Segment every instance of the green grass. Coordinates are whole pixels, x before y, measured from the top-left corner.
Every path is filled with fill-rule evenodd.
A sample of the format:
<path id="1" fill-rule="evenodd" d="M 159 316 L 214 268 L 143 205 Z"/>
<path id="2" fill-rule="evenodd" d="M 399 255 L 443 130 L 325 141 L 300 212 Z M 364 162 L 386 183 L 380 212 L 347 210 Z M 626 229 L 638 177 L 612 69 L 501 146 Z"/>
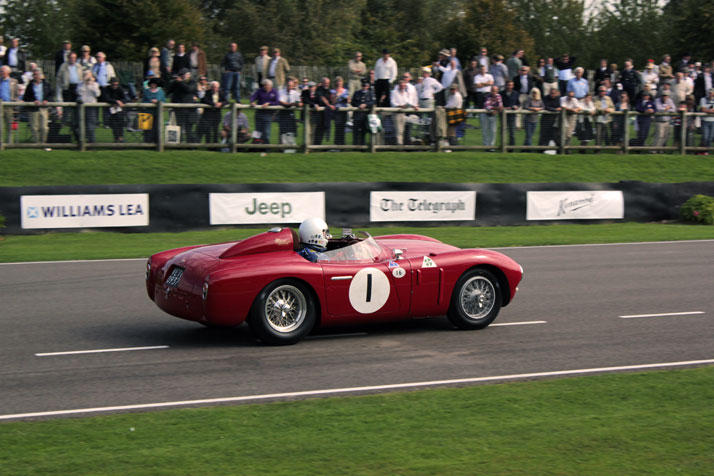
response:
<path id="1" fill-rule="evenodd" d="M 396 233 L 414 233 L 427 235 L 459 247 L 496 247 L 624 242 L 714 239 L 714 227 L 700 225 L 626 223 L 611 224 L 490 227 L 377 228 L 365 229 L 375 236 Z M 42 261 L 49 260 L 125 258 L 145 257 L 162 250 L 184 246 L 238 240 L 266 230 L 260 229 L 227 229 L 173 233 L 148 233 L 124 234 L 108 232 L 64 233 L 51 233 L 39 235 L 7 235 L 0 243 L 0 262 Z"/>
<path id="2" fill-rule="evenodd" d="M 191 409 L 0 425 L 0 473 L 11 475 L 204 475 L 475 475 L 614 475 L 637 474 L 660 475 L 714 475 L 714 434 L 711 430 L 714 423 L 714 366 L 684 370 L 598 376 L 379 395 L 202 409 Z"/>
<path id="3" fill-rule="evenodd" d="M 653 155 L 581 154 L 554 156 L 535 153 L 518 153 L 510 154 L 475 152 L 434 153 L 430 152 L 398 153 L 330 153 L 296 154 L 268 153 L 264 158 L 257 153 L 226 154 L 218 152 L 177 150 L 163 153 L 141 150 L 79 152 L 68 150 L 15 150 L 0 151 L 0 186 L 127 184 L 252 183 L 291 182 L 443 182 L 510 183 L 551 182 L 618 182 L 622 180 L 661 182 L 714 181 L 714 169 L 711 158 L 706 156 Z"/>

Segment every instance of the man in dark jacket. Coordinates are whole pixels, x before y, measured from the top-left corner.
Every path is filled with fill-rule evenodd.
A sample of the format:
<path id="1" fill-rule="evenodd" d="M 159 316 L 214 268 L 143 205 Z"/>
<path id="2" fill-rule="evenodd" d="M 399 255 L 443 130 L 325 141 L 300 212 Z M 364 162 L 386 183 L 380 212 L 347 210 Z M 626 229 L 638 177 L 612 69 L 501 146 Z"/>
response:
<path id="1" fill-rule="evenodd" d="M 368 116 L 371 109 L 376 103 L 376 99 L 368 79 L 362 80 L 362 89 L 355 92 L 352 98 L 351 106 L 360 109 L 354 112 L 353 117 L 354 130 L 353 135 L 353 145 L 364 145 L 366 133 L 368 128 Z"/>
<path id="2" fill-rule="evenodd" d="M 230 99 L 230 94 L 232 94 L 235 101 L 240 103 L 240 78 L 244 63 L 243 57 L 239 51 L 237 43 L 234 42 L 230 44 L 229 51 L 225 54 L 221 63 L 221 67 L 223 71 L 221 82 L 225 93 L 226 99 Z"/>
<path id="3" fill-rule="evenodd" d="M 2 59 L 2 65 L 8 65 L 11 69 L 11 76 L 20 81 L 22 76 L 26 69 L 26 54 L 20 47 L 18 38 L 13 38 L 11 42 L 11 46 L 6 50 L 5 55 Z"/>
<path id="4" fill-rule="evenodd" d="M 630 98 L 635 98 L 641 84 L 641 76 L 633 67 L 632 60 L 628 59 L 624 62 L 624 67 L 620 74 L 620 82 L 623 86 L 623 90 L 628 93 Z"/>
<path id="5" fill-rule="evenodd" d="M 126 117 L 125 104 L 128 100 L 126 90 L 120 86 L 119 80 L 116 76 L 110 79 L 110 84 L 102 89 L 102 94 L 101 101 L 110 104 L 109 110 L 108 123 L 113 133 L 114 141 L 120 143 L 124 142 L 123 134 Z"/>
<path id="6" fill-rule="evenodd" d="M 185 68 L 178 71 L 178 76 L 171 84 L 168 91 L 171 97 L 171 102 L 182 104 L 193 104 L 197 96 L 197 87 L 196 82 L 191 79 L 191 74 L 189 69 Z M 181 127 L 182 133 L 186 140 L 191 143 L 195 142 L 195 137 L 193 127 L 196 122 L 197 116 L 197 109 L 190 109 L 176 108 L 175 113 L 177 124 Z"/>
<path id="7" fill-rule="evenodd" d="M 207 143 L 219 143 L 219 137 L 218 131 L 221 124 L 221 108 L 227 101 L 226 92 L 220 89 L 220 84 L 216 81 L 212 81 L 210 88 L 204 95 L 200 102 L 208 107 L 204 108 L 197 127 L 198 131 L 198 142 L 200 143 L 205 136 Z"/>
<path id="8" fill-rule="evenodd" d="M 29 112 L 30 125 L 34 142 L 39 143 L 47 143 L 48 133 L 49 107 L 44 107 L 48 102 L 53 101 L 52 93 L 52 89 L 48 81 L 44 80 L 44 75 L 40 69 L 33 70 L 33 80 L 28 84 L 22 97 L 22 101 L 30 103 L 34 103 L 36 107 L 26 107 Z"/>

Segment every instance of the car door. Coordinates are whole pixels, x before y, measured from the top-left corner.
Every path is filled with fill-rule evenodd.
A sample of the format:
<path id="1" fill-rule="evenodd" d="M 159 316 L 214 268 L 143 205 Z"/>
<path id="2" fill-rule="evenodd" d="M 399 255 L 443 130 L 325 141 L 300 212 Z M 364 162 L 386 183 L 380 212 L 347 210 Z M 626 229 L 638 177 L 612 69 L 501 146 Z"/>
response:
<path id="1" fill-rule="evenodd" d="M 328 313 L 331 317 L 344 318 L 356 317 L 371 321 L 409 316 L 411 292 L 411 266 L 408 260 L 387 260 L 377 261 L 368 260 L 359 262 L 332 262 L 322 263 Z"/>
<path id="2" fill-rule="evenodd" d="M 433 255 L 426 256 L 408 258 L 412 269 L 412 285 L 413 289 L 411 307 L 412 315 L 417 316 L 423 316 L 438 315 L 443 308 L 445 299 L 448 299 L 444 291 L 444 270 L 439 263 L 439 258 Z"/>

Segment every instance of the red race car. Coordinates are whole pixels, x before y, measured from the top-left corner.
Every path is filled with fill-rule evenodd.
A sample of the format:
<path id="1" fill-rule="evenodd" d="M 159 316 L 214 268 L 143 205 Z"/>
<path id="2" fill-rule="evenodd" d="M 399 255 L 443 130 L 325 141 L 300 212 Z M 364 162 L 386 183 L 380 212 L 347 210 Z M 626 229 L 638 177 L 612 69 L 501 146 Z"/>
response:
<path id="1" fill-rule="evenodd" d="M 287 228 L 276 228 L 237 242 L 181 248 L 155 254 L 147 261 L 146 282 L 148 295 L 164 312 L 211 327 L 234 326 L 247 320 L 252 332 L 263 342 L 276 345 L 297 343 L 317 325 L 325 326 L 410 319 L 418 317 L 447 315 L 452 324 L 462 329 L 480 329 L 488 326 L 515 295 L 523 273 L 522 267 L 504 254 L 484 249 L 460 249 L 422 235 L 395 235 L 372 237 L 365 233 L 353 234 L 348 230 L 339 238 L 330 240 L 317 262 L 308 261 L 299 254 L 300 244 L 297 231 Z"/>

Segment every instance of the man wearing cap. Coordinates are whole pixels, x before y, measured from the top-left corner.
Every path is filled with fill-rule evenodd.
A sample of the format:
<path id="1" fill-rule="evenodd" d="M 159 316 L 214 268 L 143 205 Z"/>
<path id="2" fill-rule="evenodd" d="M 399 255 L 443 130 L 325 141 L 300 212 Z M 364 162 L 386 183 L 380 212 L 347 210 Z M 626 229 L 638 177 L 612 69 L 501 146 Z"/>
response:
<path id="1" fill-rule="evenodd" d="M 435 95 L 443 90 L 444 88 L 442 84 L 431 76 L 431 68 L 425 66 L 422 70 L 422 80 L 416 87 L 417 91 L 419 108 L 433 108 L 435 104 Z"/>
<path id="2" fill-rule="evenodd" d="M 92 71 L 96 79 L 98 84 L 102 87 L 108 86 L 111 78 L 116 76 L 115 70 L 111 64 L 106 59 L 106 55 L 102 52 L 98 52 L 96 56 L 97 61 L 95 65 L 92 67 Z"/>
<path id="3" fill-rule="evenodd" d="M 196 82 L 192 79 L 190 70 L 187 68 L 180 69 L 176 78 L 171 84 L 167 92 L 171 95 L 171 101 L 175 103 L 184 104 L 193 104 L 197 99 L 197 87 Z M 181 127 L 182 133 L 182 137 L 185 137 L 188 142 L 195 142 L 195 139 L 193 127 L 197 120 L 197 109 L 191 109 L 177 108 L 175 111 L 177 125 Z"/>
<path id="4" fill-rule="evenodd" d="M 286 82 L 286 78 L 290 71 L 290 67 L 288 62 L 285 58 L 281 56 L 281 50 L 278 48 L 273 48 L 273 56 L 268 65 L 268 78 L 274 81 L 277 89 L 279 90 L 283 88 Z"/>
<path id="5" fill-rule="evenodd" d="M 352 107 L 358 108 L 358 111 L 354 111 L 353 118 L 354 129 L 353 136 L 353 145 L 365 145 L 365 138 L 368 128 L 368 115 L 372 107 L 376 102 L 374 93 L 371 88 L 369 80 L 363 79 L 361 84 L 362 88 L 353 94 L 351 102 Z"/>
<path id="6" fill-rule="evenodd" d="M 655 73 L 654 68 L 654 64 L 648 62 L 645 67 L 645 71 L 641 75 L 642 77 L 643 85 L 649 85 L 650 89 L 653 93 L 654 96 L 656 93 L 659 81 L 659 76 Z"/>
<path id="7" fill-rule="evenodd" d="M 269 49 L 268 46 L 261 46 L 259 50 L 259 55 L 255 59 L 255 68 L 257 79 L 258 84 L 263 85 L 263 79 L 268 79 L 268 66 L 270 62 L 271 58 L 268 54 Z"/>
<path id="8" fill-rule="evenodd" d="M 94 65 L 97 61 L 95 57 L 91 55 L 91 48 L 87 45 L 83 45 L 81 48 L 81 54 L 78 59 L 79 64 L 86 70 L 91 70 Z"/>
<path id="9" fill-rule="evenodd" d="M 658 115 L 654 116 L 655 128 L 655 133 L 654 146 L 657 147 L 665 146 L 669 137 L 671 116 L 662 116 Z M 657 112 L 662 113 L 676 113 L 676 107 L 669 94 L 665 91 L 662 96 L 658 97 L 655 101 L 655 108 Z"/>
<path id="10" fill-rule="evenodd" d="M 361 84 L 362 80 L 365 76 L 367 71 L 365 63 L 362 60 L 362 53 L 358 51 L 354 53 L 354 58 L 348 62 L 349 75 L 348 78 L 348 91 L 351 98 L 357 91 L 361 90 Z"/>
<path id="11" fill-rule="evenodd" d="M 391 84 L 398 78 L 398 70 L 396 61 L 391 57 L 389 49 L 382 49 L 382 56 L 376 62 L 374 70 L 375 72 L 375 94 L 378 102 L 378 106 L 383 107 L 390 107 L 390 94 Z"/>

